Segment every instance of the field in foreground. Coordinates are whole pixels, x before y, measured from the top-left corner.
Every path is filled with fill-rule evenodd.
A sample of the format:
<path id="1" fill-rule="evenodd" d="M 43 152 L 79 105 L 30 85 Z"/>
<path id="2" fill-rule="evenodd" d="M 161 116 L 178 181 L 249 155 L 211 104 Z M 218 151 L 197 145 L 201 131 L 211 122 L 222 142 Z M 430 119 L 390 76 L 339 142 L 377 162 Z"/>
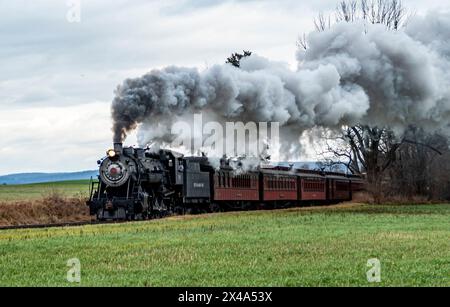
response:
<path id="1" fill-rule="evenodd" d="M 89 180 L 81 180 L 77 181 L 68 181 L 48 183 L 44 183 L 20 185 L 0 185 L 0 201 L 12 201 L 35 200 L 44 197 L 48 194 L 56 192 L 67 197 L 87 197 L 89 193 Z"/>
<path id="2" fill-rule="evenodd" d="M 138 286 L 343 286 L 354 285 L 369 286 L 366 275 L 368 258 L 378 258 L 381 262 L 382 286 L 450 286 L 450 205 L 382 206 L 347 204 L 342 206 L 236 213 L 181 217 L 155 221 L 115 225 L 101 225 L 71 228 L 7 231 L 0 232 L 0 285 L 7 286 L 13 285 L 70 286 L 66 279 L 68 259 L 77 258 L 81 261 L 81 286 L 109 286 L 113 285 Z"/>

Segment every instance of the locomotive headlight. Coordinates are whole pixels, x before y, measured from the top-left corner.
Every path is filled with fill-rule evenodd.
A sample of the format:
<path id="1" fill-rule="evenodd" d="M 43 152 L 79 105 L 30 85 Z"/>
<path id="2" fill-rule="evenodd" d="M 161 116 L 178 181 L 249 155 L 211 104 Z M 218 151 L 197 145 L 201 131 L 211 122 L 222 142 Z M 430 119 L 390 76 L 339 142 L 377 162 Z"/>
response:
<path id="1" fill-rule="evenodd" d="M 107 155 L 109 158 L 113 158 L 117 155 L 116 154 L 115 150 L 111 149 L 107 151 Z"/>

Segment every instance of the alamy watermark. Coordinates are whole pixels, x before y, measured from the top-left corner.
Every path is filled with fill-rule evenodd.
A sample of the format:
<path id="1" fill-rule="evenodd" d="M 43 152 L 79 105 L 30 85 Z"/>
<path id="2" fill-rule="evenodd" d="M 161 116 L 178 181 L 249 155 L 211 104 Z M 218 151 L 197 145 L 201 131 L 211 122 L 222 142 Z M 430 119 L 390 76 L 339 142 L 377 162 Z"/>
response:
<path id="1" fill-rule="evenodd" d="M 375 258 L 371 259 L 370 258 L 367 262 L 367 267 L 371 268 L 367 271 L 367 279 L 369 283 L 380 283 L 381 281 L 381 263 L 379 259 Z"/>
<path id="2" fill-rule="evenodd" d="M 81 21 L 81 0 L 67 0 L 66 3 L 68 10 L 66 14 L 66 20 L 70 23 L 80 23 Z"/>
<path id="3" fill-rule="evenodd" d="M 280 140 L 279 131 L 279 122 L 273 122 L 269 123 L 265 122 L 254 123 L 256 122 L 232 122 L 220 123 L 215 121 L 203 122 L 203 118 L 202 114 L 195 114 L 193 124 L 183 121 L 176 122 L 172 125 L 171 134 L 176 137 L 171 144 L 172 148 L 183 147 L 193 154 L 200 152 L 207 152 L 212 156 L 220 157 L 225 155 L 228 156 L 258 156 L 263 152 L 269 148 L 274 149 L 278 149 Z"/>
<path id="4" fill-rule="evenodd" d="M 71 283 L 80 283 L 81 281 L 81 263 L 79 259 L 77 258 L 72 258 L 67 261 L 67 265 L 70 269 L 67 271 L 67 275 L 66 277 L 68 282 Z"/>

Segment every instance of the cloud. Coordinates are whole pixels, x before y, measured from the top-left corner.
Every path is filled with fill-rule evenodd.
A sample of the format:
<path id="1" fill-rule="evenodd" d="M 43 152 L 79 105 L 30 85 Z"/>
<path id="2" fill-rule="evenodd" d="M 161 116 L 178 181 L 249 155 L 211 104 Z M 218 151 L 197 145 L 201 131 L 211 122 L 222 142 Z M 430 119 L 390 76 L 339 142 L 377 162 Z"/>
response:
<path id="1" fill-rule="evenodd" d="M 1 124 L 0 136 L 4 144 L 0 154 L 3 162 L 0 166 L 0 174 L 16 170 L 44 170 L 83 167 L 76 161 L 66 161 L 65 148 L 70 148 L 70 152 L 80 152 L 86 161 L 96 161 L 110 141 L 109 103 L 113 100 L 113 90 L 126 78 L 137 77 L 152 69 L 173 65 L 204 68 L 223 63 L 230 53 L 244 49 L 249 49 L 272 60 L 280 60 L 295 65 L 295 42 L 299 34 L 313 29 L 312 18 L 320 11 L 328 11 L 335 7 L 337 0 L 300 1 L 296 0 L 250 0 L 246 1 L 184 0 L 118 0 L 114 1 L 100 0 L 93 1 L 81 0 L 81 23 L 68 23 L 66 17 L 68 8 L 65 1 L 39 0 L 34 1 L 16 0 L 12 1 L 0 1 L 0 26 L 2 33 L 0 44 L 0 112 Z M 27 112 L 38 112 L 42 118 L 63 116 L 65 122 L 79 123 L 94 130 L 89 133 L 72 134 L 65 126 L 54 125 L 53 129 L 61 129 L 71 136 L 69 143 L 52 129 L 45 120 L 33 120 L 34 126 L 24 130 L 17 127 L 16 122 L 24 123 Z M 407 2 L 419 10 L 426 8 L 449 7 L 447 1 L 430 0 L 425 3 L 415 0 Z M 27 156 L 26 143 L 40 144 L 42 154 L 37 158 Z M 62 163 L 46 162 L 49 156 Z M 101 118 L 99 127 L 92 122 Z M 78 117 L 77 112 L 84 112 L 85 117 Z M 7 127 L 15 127 L 16 132 L 10 131 Z M 49 114 L 40 110 L 52 110 Z"/>
<path id="2" fill-rule="evenodd" d="M 69 106 L 64 108 L 52 107 L 31 107 L 24 109 L 18 109 L 0 113 L 0 129 L 2 136 L 0 150 L 0 160 L 6 162 L 2 164 L 1 173 L 36 171 L 66 171 L 95 168 L 96 161 L 93 157 L 101 155 L 99 148 L 111 146 L 109 140 L 111 136 L 109 114 L 109 103 L 94 102 L 86 105 Z"/>

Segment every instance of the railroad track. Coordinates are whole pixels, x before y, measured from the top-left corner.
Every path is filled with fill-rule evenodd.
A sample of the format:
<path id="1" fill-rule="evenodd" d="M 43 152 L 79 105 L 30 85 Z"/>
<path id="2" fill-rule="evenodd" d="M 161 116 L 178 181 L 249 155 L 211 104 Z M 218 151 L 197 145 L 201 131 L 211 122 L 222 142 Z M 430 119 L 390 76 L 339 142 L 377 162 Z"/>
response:
<path id="1" fill-rule="evenodd" d="M 121 224 L 137 222 L 148 221 L 156 219 L 166 218 L 174 215 L 168 215 L 161 217 L 144 220 L 136 220 L 128 221 L 130 220 L 114 221 L 95 221 L 75 222 L 55 223 L 41 224 L 19 225 L 4 226 L 0 226 L 0 231 L 5 230 L 33 229 L 54 228 L 68 227 L 72 227 L 92 225 L 98 225 L 117 224 Z"/>
<path id="2" fill-rule="evenodd" d="M 92 221 L 88 221 L 86 222 L 72 222 L 60 223 L 42 224 L 22 225 L 0 226 L 0 231 L 3 230 L 9 230 L 30 229 L 36 229 L 51 228 L 72 227 L 91 225 L 113 224 L 121 224 L 131 222 L 129 221 L 110 221 L 106 222 Z"/>

